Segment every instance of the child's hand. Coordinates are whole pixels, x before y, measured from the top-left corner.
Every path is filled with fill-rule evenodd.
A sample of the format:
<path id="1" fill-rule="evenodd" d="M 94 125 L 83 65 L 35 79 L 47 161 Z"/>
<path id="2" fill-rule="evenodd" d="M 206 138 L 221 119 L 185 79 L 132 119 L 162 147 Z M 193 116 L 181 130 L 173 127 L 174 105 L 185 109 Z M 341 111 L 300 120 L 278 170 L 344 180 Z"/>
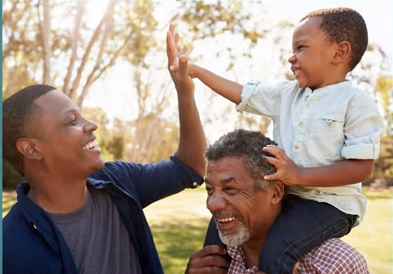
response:
<path id="1" fill-rule="evenodd" d="M 192 78 L 196 78 L 198 77 L 197 74 L 199 68 L 198 66 L 193 64 L 189 64 L 188 69 L 188 75 Z"/>
<path id="2" fill-rule="evenodd" d="M 300 176 L 301 168 L 296 165 L 294 161 L 289 158 L 282 149 L 277 146 L 273 145 L 269 145 L 265 147 L 264 146 L 263 151 L 264 151 L 274 156 L 275 157 L 270 157 L 266 156 L 267 162 L 275 166 L 277 170 L 274 174 L 264 176 L 264 180 L 278 180 L 282 181 L 285 185 L 298 185 L 298 179 Z"/>

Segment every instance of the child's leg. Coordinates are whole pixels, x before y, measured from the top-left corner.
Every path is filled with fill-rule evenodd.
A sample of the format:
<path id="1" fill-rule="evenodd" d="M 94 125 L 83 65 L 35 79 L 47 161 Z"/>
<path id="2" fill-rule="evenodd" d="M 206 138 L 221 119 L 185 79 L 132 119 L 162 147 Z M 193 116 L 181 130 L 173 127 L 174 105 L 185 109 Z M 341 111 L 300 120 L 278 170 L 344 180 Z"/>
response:
<path id="1" fill-rule="evenodd" d="M 356 219 L 355 216 L 348 215 L 340 211 L 331 205 L 303 199 L 293 195 L 288 195 L 283 202 L 282 211 L 275 223 L 261 251 L 259 259 L 259 269 L 269 274 L 284 274 L 291 273 L 294 266 L 299 259 L 326 240 L 335 237 L 341 237 L 349 233 Z"/>
<path id="2" fill-rule="evenodd" d="M 203 245 L 204 247 L 208 245 L 223 245 L 223 244 L 219 236 L 216 224 L 213 218 L 211 218 L 211 219 L 208 226 L 205 238 L 204 245 Z"/>

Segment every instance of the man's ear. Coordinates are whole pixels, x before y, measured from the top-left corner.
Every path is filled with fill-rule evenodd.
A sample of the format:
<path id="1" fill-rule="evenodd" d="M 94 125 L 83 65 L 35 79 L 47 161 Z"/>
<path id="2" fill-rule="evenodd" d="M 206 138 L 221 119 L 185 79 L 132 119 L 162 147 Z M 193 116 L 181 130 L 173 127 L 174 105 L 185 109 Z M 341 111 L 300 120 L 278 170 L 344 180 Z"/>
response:
<path id="1" fill-rule="evenodd" d="M 42 158 L 41 150 L 40 150 L 38 145 L 37 144 L 37 140 L 33 138 L 21 138 L 16 142 L 16 146 L 19 152 L 25 157 L 30 159 L 41 160 Z"/>
<path id="2" fill-rule="evenodd" d="M 341 41 L 337 46 L 336 52 L 332 60 L 333 64 L 339 64 L 345 62 L 350 59 L 351 55 L 352 55 L 352 51 L 350 43 L 346 41 Z"/>
<path id="3" fill-rule="evenodd" d="M 272 186 L 273 194 L 272 199 L 272 203 L 276 204 L 280 203 L 284 195 L 284 185 L 281 181 L 277 180 Z"/>

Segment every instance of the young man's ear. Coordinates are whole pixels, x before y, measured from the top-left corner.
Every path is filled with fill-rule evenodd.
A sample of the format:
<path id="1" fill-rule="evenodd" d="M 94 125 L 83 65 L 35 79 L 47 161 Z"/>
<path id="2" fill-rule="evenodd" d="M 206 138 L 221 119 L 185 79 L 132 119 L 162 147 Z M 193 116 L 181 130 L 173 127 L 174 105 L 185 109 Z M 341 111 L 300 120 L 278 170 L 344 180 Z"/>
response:
<path id="1" fill-rule="evenodd" d="M 36 139 L 32 138 L 21 138 L 17 141 L 16 146 L 19 152 L 27 158 L 31 159 L 40 160 L 42 159 L 42 155 L 40 150 L 38 146 L 37 145 Z"/>
<path id="2" fill-rule="evenodd" d="M 352 51 L 350 43 L 346 41 L 342 41 L 337 45 L 337 49 L 332 61 L 334 64 L 338 64 L 348 61 L 352 54 Z"/>
<path id="3" fill-rule="evenodd" d="M 277 180 L 272 186 L 273 192 L 272 201 L 275 205 L 276 204 L 280 203 L 284 195 L 285 187 L 285 186 L 281 181 Z"/>

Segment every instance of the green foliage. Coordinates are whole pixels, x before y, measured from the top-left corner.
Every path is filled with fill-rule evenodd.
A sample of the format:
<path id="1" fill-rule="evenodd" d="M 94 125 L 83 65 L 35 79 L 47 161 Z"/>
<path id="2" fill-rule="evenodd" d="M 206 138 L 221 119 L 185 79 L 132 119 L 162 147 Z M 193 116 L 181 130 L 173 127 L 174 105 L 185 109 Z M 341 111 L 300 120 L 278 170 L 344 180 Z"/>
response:
<path id="1" fill-rule="evenodd" d="M 124 142 L 124 137 L 122 136 L 114 136 L 113 138 L 106 143 L 106 145 L 108 152 L 112 154 L 114 159 L 119 160 L 123 158 Z"/>
<path id="2" fill-rule="evenodd" d="M 169 157 L 175 153 L 178 147 L 179 137 L 179 130 L 177 124 L 172 124 L 168 123 L 165 128 L 161 130 L 160 134 L 161 138 L 158 142 L 153 144 L 152 147 L 150 156 L 149 161 L 154 162 L 164 159 L 169 159 Z"/>
<path id="3" fill-rule="evenodd" d="M 373 173 L 371 177 L 365 183 L 365 185 L 373 183 L 375 180 L 379 180 L 383 185 L 388 186 L 393 186 L 393 135 L 387 135 L 381 138 L 380 157 L 375 161 Z"/>
<path id="4" fill-rule="evenodd" d="M 3 179 L 2 177 L 3 183 L 3 189 L 11 190 L 15 190 L 18 184 L 24 180 L 24 179 L 13 167 L 8 161 L 3 158 Z"/>
<path id="5" fill-rule="evenodd" d="M 380 95 L 381 99 L 380 105 L 381 105 L 384 111 L 385 117 L 385 121 L 387 122 L 386 133 L 389 135 L 393 134 L 393 130 L 392 126 L 393 120 L 392 106 L 393 84 L 393 77 L 391 76 L 379 76 L 377 79 L 376 83 L 375 92 L 376 92 Z"/>
<path id="6" fill-rule="evenodd" d="M 187 23 L 190 31 L 195 35 L 194 40 L 214 37 L 221 34 L 228 33 L 239 34 L 249 41 L 251 45 L 255 45 L 258 41 L 258 40 L 263 38 L 267 31 L 266 29 L 262 29 L 261 26 L 257 26 L 256 22 L 251 22 L 251 11 L 246 9 L 245 6 L 252 7 L 261 7 L 261 2 L 250 2 L 246 3 L 242 1 L 213 1 L 209 2 L 201 1 L 189 1 L 183 0 L 178 13 L 172 20 L 180 20 Z"/>
<path id="7" fill-rule="evenodd" d="M 376 80 L 375 92 L 380 96 L 380 106 L 382 107 L 386 124 L 386 134 L 381 138 L 380 151 L 380 156 L 375 162 L 374 166 L 374 170 L 372 176 L 368 181 L 370 184 L 376 180 L 380 181 L 384 185 L 388 185 L 393 186 L 393 136 L 392 119 L 393 121 L 392 112 L 392 102 L 393 80 L 393 76 L 384 76 L 380 75 Z"/>

